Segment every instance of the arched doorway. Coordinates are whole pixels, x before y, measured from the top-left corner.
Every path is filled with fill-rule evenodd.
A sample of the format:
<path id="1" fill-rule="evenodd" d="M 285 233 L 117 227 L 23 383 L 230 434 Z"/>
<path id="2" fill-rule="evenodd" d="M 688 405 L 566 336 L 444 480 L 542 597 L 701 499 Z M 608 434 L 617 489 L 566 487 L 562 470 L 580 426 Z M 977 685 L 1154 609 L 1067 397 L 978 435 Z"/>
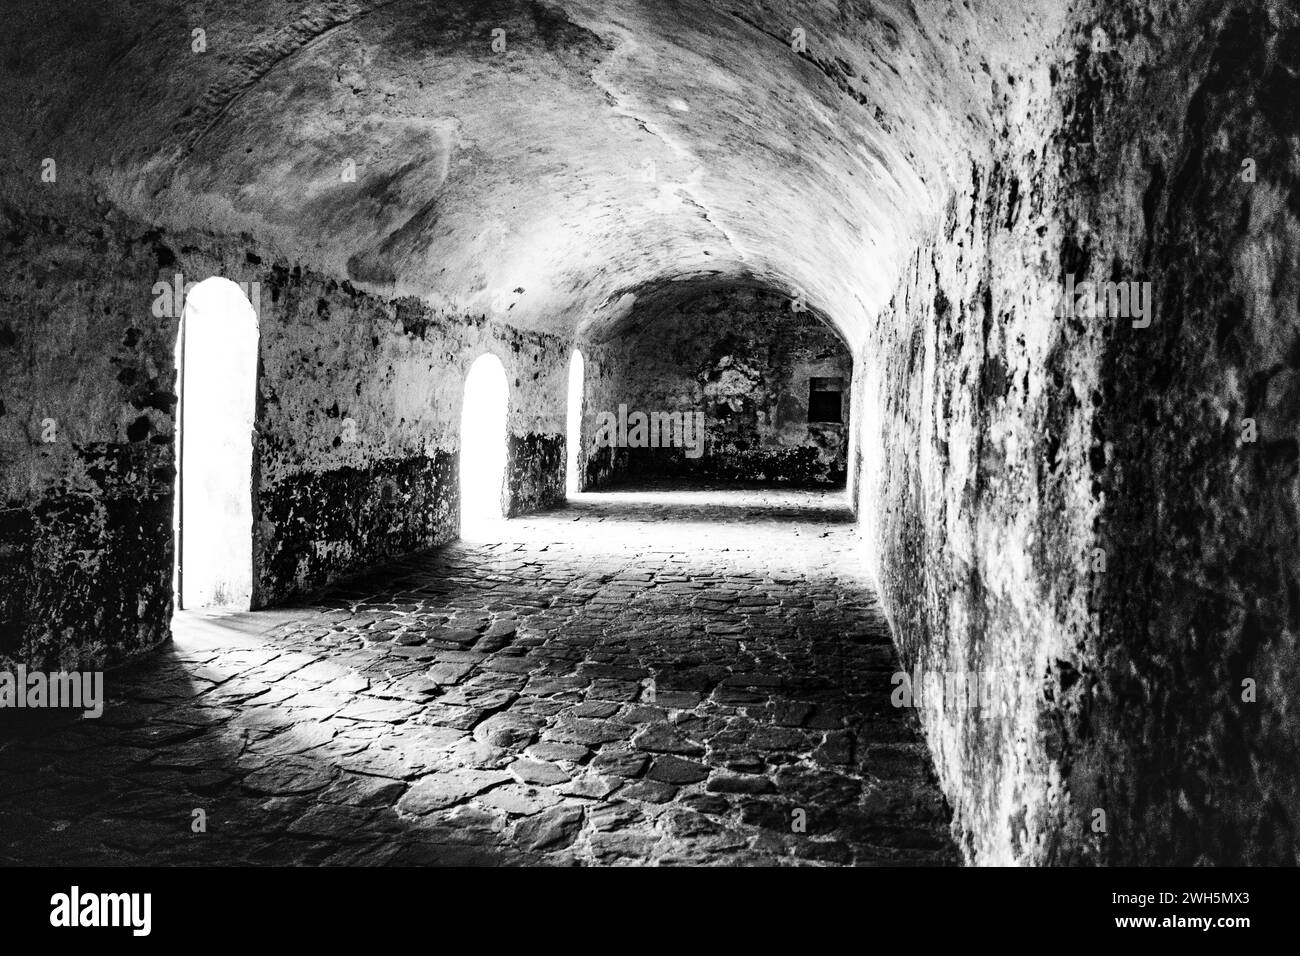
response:
<path id="1" fill-rule="evenodd" d="M 571 358 L 568 386 L 566 436 L 566 495 L 572 495 L 582 490 L 580 472 L 581 428 L 584 385 L 584 360 L 579 350 L 574 349 Z"/>
<path id="2" fill-rule="evenodd" d="M 484 354 L 475 360 L 466 379 L 461 421 L 459 470 L 461 502 L 461 535 L 465 535 L 501 519 L 504 513 L 508 392 L 507 378 L 502 363 L 494 354 Z"/>
<path id="3" fill-rule="evenodd" d="M 177 345 L 178 391 L 176 509 L 176 592 L 178 608 L 222 607 L 250 609 L 252 598 L 252 504 L 253 442 L 259 333 L 256 312 L 237 284 L 215 276 L 197 284 L 186 296 Z"/>

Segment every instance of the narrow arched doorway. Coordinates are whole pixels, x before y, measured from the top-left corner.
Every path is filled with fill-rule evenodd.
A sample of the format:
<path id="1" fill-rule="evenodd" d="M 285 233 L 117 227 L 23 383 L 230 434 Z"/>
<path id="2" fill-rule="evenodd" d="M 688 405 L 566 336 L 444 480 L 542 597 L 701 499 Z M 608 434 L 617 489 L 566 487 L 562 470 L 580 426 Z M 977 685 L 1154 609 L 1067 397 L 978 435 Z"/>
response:
<path id="1" fill-rule="evenodd" d="M 503 364 L 494 354 L 484 354 L 475 360 L 466 379 L 461 421 L 459 472 L 461 505 L 461 536 L 503 519 L 504 514 L 508 396 L 508 385 Z"/>
<path id="2" fill-rule="evenodd" d="M 582 439 L 581 430 L 584 387 L 584 360 L 579 350 L 574 349 L 571 358 L 568 385 L 566 435 L 566 495 L 572 495 L 582 491 L 582 485 L 580 472 L 581 460 L 580 452 Z"/>
<path id="3" fill-rule="evenodd" d="M 239 286 L 225 278 L 213 277 L 197 284 L 186 296 L 177 345 L 178 403 L 176 446 L 177 467 L 175 521 L 176 548 L 175 587 L 178 608 L 226 607 L 246 610 L 251 607 L 253 589 L 252 544 L 253 435 L 256 401 L 259 332 L 256 312 Z"/>

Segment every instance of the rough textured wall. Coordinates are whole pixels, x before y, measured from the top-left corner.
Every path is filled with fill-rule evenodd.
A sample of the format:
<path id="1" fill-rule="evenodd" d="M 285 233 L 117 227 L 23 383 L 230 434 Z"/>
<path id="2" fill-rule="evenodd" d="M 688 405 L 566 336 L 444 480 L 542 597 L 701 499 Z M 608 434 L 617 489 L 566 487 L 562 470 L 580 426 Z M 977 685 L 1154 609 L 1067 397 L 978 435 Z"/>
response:
<path id="1" fill-rule="evenodd" d="M 260 372 L 252 486 L 254 602 L 258 607 L 316 587 L 385 558 L 436 545 L 456 535 L 459 519 L 456 467 L 464 378 L 473 359 L 488 349 L 503 359 L 510 385 L 507 498 L 512 513 L 563 502 L 563 401 L 568 349 L 555 337 L 500 328 L 481 320 L 443 317 L 414 300 L 385 301 L 332 279 L 265 260 L 249 243 L 164 234 L 115 213 L 54 199 L 47 215 L 33 215 L 7 205 L 3 214 L 4 283 L 0 288 L 0 482 L 0 659 L 64 666 L 110 663 L 167 637 L 172 598 L 175 377 L 174 354 L 179 308 L 155 315 L 155 282 L 198 281 L 216 273 L 260 289 Z"/>
<path id="2" fill-rule="evenodd" d="M 1081 187 L 1067 194 L 1060 270 L 1093 276 L 1136 275 L 1152 281 L 1157 313 L 1151 327 L 1106 338 L 1093 423 L 1098 542 L 1110 559 L 1106 574 L 1094 579 L 1093 605 L 1100 623 L 1071 659 L 1079 678 L 1062 669 L 1060 740 L 1072 790 L 1116 819 L 1102 849 L 1108 861 L 1296 863 L 1300 808 L 1300 529 L 1297 445 L 1300 408 L 1300 10 L 1293 2 L 1253 1 L 1191 4 L 1108 5 L 1097 22 L 1111 38 L 1110 51 L 1076 60 L 1067 130 L 1097 143 L 1092 179 L 1078 177 L 1084 158 L 1075 154 L 1065 173 Z"/>
<path id="3" fill-rule="evenodd" d="M 791 298 L 766 290 L 736 288 L 704 292 L 661 310 L 655 308 L 634 316 L 608 341 L 588 347 L 583 419 L 587 487 L 626 477 L 661 476 L 814 485 L 842 485 L 846 478 L 853 359 L 837 333 L 807 310 L 793 311 Z M 595 446 L 600 411 L 618 414 L 620 403 L 629 411 L 703 413 L 704 441 L 701 453 L 694 458 L 683 448 L 600 448 Z M 842 380 L 840 421 L 809 422 L 809 386 L 812 377 Z"/>
<path id="4" fill-rule="evenodd" d="M 0 667 L 10 667 L 15 659 L 50 668 L 99 664 L 152 645 L 167 635 L 171 608 L 173 467 L 170 435 L 175 405 L 173 362 L 175 326 L 150 319 L 149 289 L 160 272 L 153 238 L 144 231 L 121 233 L 111 211 L 91 216 L 24 215 L 8 207 L 0 210 L 0 420 Z"/>
<path id="5" fill-rule="evenodd" d="M 865 395 L 861 516 L 875 545 L 883 596 L 908 666 L 936 673 L 982 671 L 991 679 L 990 709 L 978 714 L 932 696 L 921 715 L 968 854 L 980 862 L 1295 862 L 1297 798 L 1296 650 L 1300 597 L 1296 569 L 1297 273 L 1297 14 L 1279 3 L 1213 3 L 1085 8 L 1056 61 L 994 80 L 1005 94 L 1006 149 L 973 172 L 909 271 L 860 358 Z M 1155 318 L 1056 314 L 1068 275 L 1077 281 L 1151 281 Z M 1243 444 L 1243 420 L 1257 419 L 1257 441 Z M 1256 182 L 1244 178 L 1247 157 L 1255 158 Z M 1255 681 L 1254 701 L 1242 700 L 1246 679 Z"/>
<path id="6" fill-rule="evenodd" d="M 276 321 L 263 323 L 262 344 L 264 414 L 260 420 L 255 566 L 259 605 L 313 589 L 386 558 L 431 547 L 453 538 L 459 530 L 458 455 L 465 378 L 474 359 L 488 351 L 502 359 L 510 391 L 507 430 L 506 512 L 511 515 L 563 502 L 563 423 L 568 351 L 559 339 L 539 333 L 519 333 L 481 320 L 442 316 L 412 298 L 389 302 L 308 272 L 272 270 L 268 299 Z"/>

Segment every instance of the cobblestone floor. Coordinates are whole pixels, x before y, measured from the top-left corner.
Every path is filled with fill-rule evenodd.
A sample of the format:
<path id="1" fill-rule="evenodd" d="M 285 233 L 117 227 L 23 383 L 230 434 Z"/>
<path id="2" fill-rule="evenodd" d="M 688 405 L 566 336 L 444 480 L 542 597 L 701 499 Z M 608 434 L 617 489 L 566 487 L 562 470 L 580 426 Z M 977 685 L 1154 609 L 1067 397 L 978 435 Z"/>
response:
<path id="1" fill-rule="evenodd" d="M 583 495 L 567 509 L 503 523 L 479 541 L 464 541 L 349 582 L 307 606 L 246 614 L 180 615 L 173 645 L 149 661 L 106 676 L 107 708 L 99 720 L 23 723 L 0 729 L 0 860 L 7 863 L 434 864 L 948 864 L 958 862 L 944 806 L 910 712 L 889 706 L 896 660 L 879 607 L 860 570 L 856 532 L 840 496 L 804 492 L 680 491 Z M 194 833 L 195 810 L 202 810 L 207 832 Z"/>

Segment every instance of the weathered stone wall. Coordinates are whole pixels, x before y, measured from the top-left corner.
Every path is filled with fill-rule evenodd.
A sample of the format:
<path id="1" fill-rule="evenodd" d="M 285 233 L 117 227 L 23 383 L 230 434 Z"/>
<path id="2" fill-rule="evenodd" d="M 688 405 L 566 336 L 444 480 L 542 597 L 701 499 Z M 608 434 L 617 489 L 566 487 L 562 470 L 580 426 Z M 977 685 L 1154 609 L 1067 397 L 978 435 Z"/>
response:
<path id="1" fill-rule="evenodd" d="M 255 514 L 257 601 L 264 605 L 317 587 L 392 556 L 427 548 L 454 538 L 459 528 L 458 447 L 465 378 L 474 359 L 488 351 L 502 360 L 510 390 L 507 437 L 506 510 L 511 515 L 563 502 L 563 424 L 567 353 L 559 339 L 539 333 L 519 333 L 481 320 L 437 315 L 414 299 L 387 301 L 314 275 L 273 272 L 271 293 L 274 322 L 263 324 L 263 415 L 259 436 L 259 492 Z"/>
<path id="2" fill-rule="evenodd" d="M 632 315 L 613 339 L 587 347 L 583 429 L 587 487 L 621 479 L 652 476 L 749 481 L 804 485 L 844 485 L 847 466 L 852 358 L 838 334 L 807 310 L 792 311 L 792 300 L 773 291 L 741 287 L 705 292 L 665 309 Z M 704 437 L 702 452 L 694 458 L 683 448 L 598 447 L 598 413 L 618 414 L 622 404 L 628 411 L 703 413 Z M 842 379 L 840 422 L 809 422 L 809 380 L 813 377 Z"/>
<path id="3" fill-rule="evenodd" d="M 1098 543 L 1110 560 L 1106 573 L 1095 578 L 1091 604 L 1100 625 L 1058 670 L 1059 742 L 1072 790 L 1085 807 L 1105 807 L 1114 821 L 1101 852 L 1110 862 L 1296 863 L 1300 806 L 1300 527 L 1297 452 L 1300 402 L 1300 8 L 1277 0 L 1107 5 L 1098 17 L 1110 50 L 1075 59 L 1066 130 L 1075 142 L 1096 142 L 1095 161 L 1074 152 L 1064 174 L 1079 186 L 1065 194 L 1061 272 L 1149 279 L 1155 292 L 1156 317 L 1148 330 L 1125 329 L 1104 341 L 1089 451 Z M 1059 393 L 1049 420 L 1071 413 L 1069 393 Z"/>
<path id="4" fill-rule="evenodd" d="M 390 557 L 436 545 L 456 535 L 459 519 L 456 467 L 464 378 L 473 359 L 486 350 L 501 357 L 510 385 L 507 500 L 511 514 L 563 501 L 563 403 L 568 349 L 552 335 L 516 332 L 484 321 L 439 315 L 413 300 L 386 300 L 262 255 L 248 243 L 163 234 L 105 209 L 91 210 L 68 200 L 51 200 L 45 215 L 7 206 L 3 213 L 4 282 L 0 289 L 0 495 L 0 659 L 63 666 L 111 663 L 166 638 L 172 603 L 175 377 L 174 350 L 179 317 L 153 315 L 155 282 L 197 281 L 215 273 L 260 288 L 260 368 L 253 476 L 254 605 L 274 603 Z"/>
<path id="5" fill-rule="evenodd" d="M 1056 58 L 992 80 L 1006 95 L 1004 149 L 977 164 L 911 267 L 859 358 L 864 395 L 860 515 L 874 547 L 884 602 L 909 669 L 936 674 L 981 671 L 991 680 L 990 708 L 981 715 L 932 696 L 921 715 L 968 856 L 978 862 L 1294 863 L 1298 800 L 1297 643 L 1300 597 L 1297 539 L 1298 299 L 1297 14 L 1278 2 L 1209 2 L 1189 5 L 1111 3 L 1085 10 Z M 1055 314 L 1067 275 L 1078 280 L 1152 282 L 1155 319 Z M 1257 441 L 1242 443 L 1245 418 L 1257 422 Z M 1255 159 L 1255 183 L 1243 181 L 1246 158 Z M 1243 700 L 1244 680 L 1254 681 L 1254 701 Z"/>
<path id="6" fill-rule="evenodd" d="M 25 215 L 7 207 L 0 211 L 0 562 L 0 668 L 16 659 L 52 668 L 101 663 L 152 645 L 167 635 L 171 610 L 173 466 L 170 432 L 175 408 L 173 361 L 175 326 L 151 319 L 149 289 L 161 271 L 157 240 L 145 230 L 123 229 L 109 211 L 52 210 L 50 215 Z"/>

